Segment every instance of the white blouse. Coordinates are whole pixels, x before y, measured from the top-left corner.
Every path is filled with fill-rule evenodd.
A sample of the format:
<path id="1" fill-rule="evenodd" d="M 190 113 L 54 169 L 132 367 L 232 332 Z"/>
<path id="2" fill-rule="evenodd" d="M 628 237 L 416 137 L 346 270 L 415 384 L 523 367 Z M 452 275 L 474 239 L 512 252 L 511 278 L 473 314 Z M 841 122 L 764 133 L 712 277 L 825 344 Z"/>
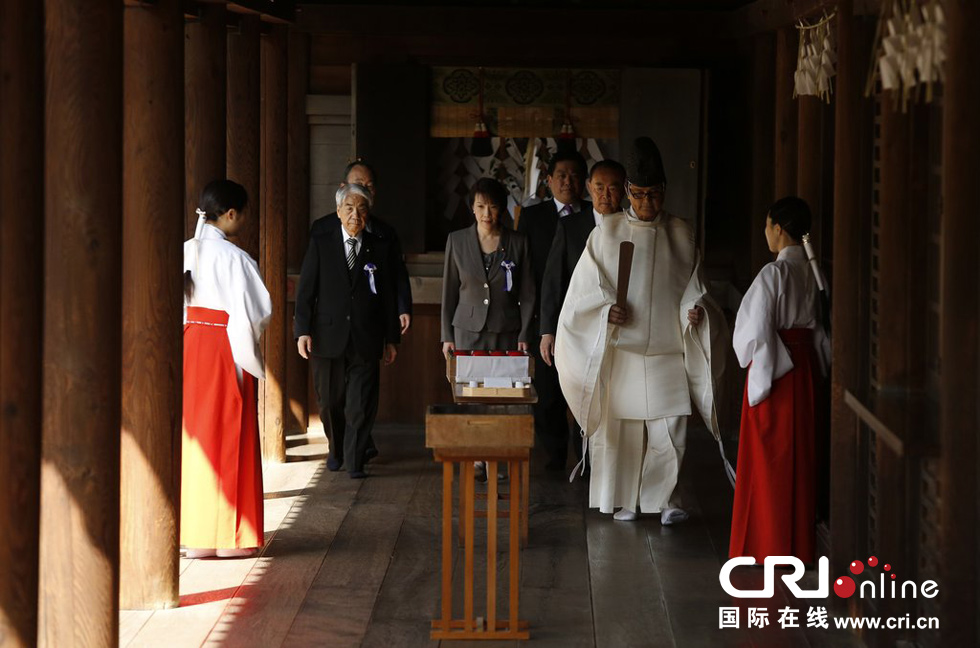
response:
<path id="1" fill-rule="evenodd" d="M 184 321 L 187 306 L 208 308 L 227 312 L 229 316 L 227 332 L 234 360 L 238 368 L 260 379 L 265 377 L 263 358 L 259 342 L 262 333 L 271 319 L 272 307 L 270 296 L 265 286 L 256 262 L 243 250 L 227 240 L 224 232 L 210 224 L 205 224 L 201 231 L 200 239 L 190 239 L 184 243 L 184 271 L 190 270 L 195 284 L 193 298 L 185 300 Z"/>
<path id="2" fill-rule="evenodd" d="M 830 356 L 830 342 L 819 320 L 818 293 L 816 282 L 802 246 L 792 245 L 780 251 L 775 261 L 763 267 L 744 296 L 738 312 L 732 343 L 741 367 L 747 367 L 751 364 L 748 375 L 748 403 L 754 406 L 766 399 L 770 393 L 772 382 L 787 374 L 794 367 L 789 353 L 778 334 L 781 329 L 804 328 L 813 329 L 815 347 L 822 371 L 826 373 Z"/>

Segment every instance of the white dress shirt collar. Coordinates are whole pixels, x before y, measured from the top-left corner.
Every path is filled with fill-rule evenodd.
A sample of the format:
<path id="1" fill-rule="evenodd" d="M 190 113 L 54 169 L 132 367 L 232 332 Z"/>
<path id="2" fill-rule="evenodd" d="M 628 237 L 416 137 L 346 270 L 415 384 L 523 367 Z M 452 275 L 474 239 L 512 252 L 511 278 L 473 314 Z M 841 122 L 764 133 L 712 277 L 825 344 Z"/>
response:
<path id="1" fill-rule="evenodd" d="M 594 208 L 592 209 L 596 226 L 598 226 L 601 222 L 603 218 L 603 216 Z"/>
<path id="2" fill-rule="evenodd" d="M 578 207 L 576 203 L 572 203 L 567 205 L 563 203 L 556 198 L 553 198 L 555 204 L 557 209 L 558 214 L 561 215 L 562 210 L 567 206 L 570 206 L 571 210 L 568 215 L 570 215 L 579 211 Z"/>

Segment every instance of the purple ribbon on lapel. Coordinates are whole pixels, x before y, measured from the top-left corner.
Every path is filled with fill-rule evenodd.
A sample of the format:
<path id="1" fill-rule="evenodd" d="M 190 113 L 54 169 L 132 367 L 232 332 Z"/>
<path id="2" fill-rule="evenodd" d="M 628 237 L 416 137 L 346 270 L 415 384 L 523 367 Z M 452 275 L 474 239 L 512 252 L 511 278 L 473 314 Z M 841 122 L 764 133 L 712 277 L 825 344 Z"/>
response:
<path id="1" fill-rule="evenodd" d="M 513 286 L 513 280 L 512 269 L 516 267 L 516 263 L 512 261 L 504 260 L 500 264 L 504 269 L 506 273 L 506 285 L 505 289 L 508 293 L 512 290 Z"/>
<path id="2" fill-rule="evenodd" d="M 364 266 L 364 270 L 368 275 L 370 289 L 373 294 L 378 295 L 374 275 L 377 269 L 376 265 L 372 263 L 368 263 Z"/>

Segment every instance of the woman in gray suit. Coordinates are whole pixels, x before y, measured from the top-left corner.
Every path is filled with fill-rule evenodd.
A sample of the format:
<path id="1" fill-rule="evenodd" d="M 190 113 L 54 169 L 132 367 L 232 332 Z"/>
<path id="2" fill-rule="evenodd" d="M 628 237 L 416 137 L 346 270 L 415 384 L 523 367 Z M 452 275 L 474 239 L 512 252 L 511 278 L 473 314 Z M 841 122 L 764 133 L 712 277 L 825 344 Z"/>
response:
<path id="1" fill-rule="evenodd" d="M 526 236 L 501 225 L 501 217 L 506 214 L 507 192 L 501 183 L 491 178 L 482 178 L 475 183 L 470 194 L 470 207 L 477 221 L 471 227 L 451 233 L 446 245 L 442 305 L 442 338 L 444 356 L 457 348 L 473 350 L 528 350 L 527 336 L 535 305 L 535 287 Z"/>

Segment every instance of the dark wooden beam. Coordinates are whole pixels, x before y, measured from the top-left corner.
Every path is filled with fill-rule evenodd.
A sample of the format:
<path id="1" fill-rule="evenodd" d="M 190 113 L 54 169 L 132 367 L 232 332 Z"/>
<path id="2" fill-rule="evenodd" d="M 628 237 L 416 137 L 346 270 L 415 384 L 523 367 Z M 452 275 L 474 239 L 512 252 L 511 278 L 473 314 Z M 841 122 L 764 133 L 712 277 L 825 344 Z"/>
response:
<path id="1" fill-rule="evenodd" d="M 867 228 L 869 206 L 865 189 L 870 183 L 872 109 L 871 102 L 863 96 L 867 59 L 870 54 L 871 34 L 866 24 L 853 14 L 853 0 L 841 0 L 837 17 L 838 51 L 838 71 L 835 90 L 834 196 L 833 211 L 834 224 L 832 293 L 834 297 L 832 316 L 831 436 L 830 465 L 835 467 L 830 476 L 830 499 L 831 559 L 834 573 L 842 573 L 857 554 L 858 506 L 854 495 L 858 490 L 857 479 L 858 443 L 855 413 L 844 403 L 845 391 L 859 393 L 863 374 L 861 357 L 866 353 L 862 338 L 862 303 L 867 300 L 861 289 L 863 230 Z"/>
<path id="2" fill-rule="evenodd" d="M 802 19 L 811 20 L 819 18 L 825 13 L 829 15 L 840 4 L 840 0 L 757 0 L 728 14 L 728 27 L 734 37 L 742 37 L 792 26 Z M 852 0 L 851 15 L 876 15 L 880 12 L 881 0 Z"/>
<path id="3" fill-rule="evenodd" d="M 976 549 L 978 545 L 977 483 L 976 474 L 980 409 L 978 403 L 980 352 L 980 284 L 977 280 L 978 267 L 977 242 L 980 238 L 980 225 L 976 213 L 977 170 L 980 166 L 980 87 L 975 78 L 980 65 L 980 45 L 975 26 L 980 23 L 980 4 L 971 0 L 949 0 L 943 4 L 947 20 L 948 47 L 945 73 L 943 129 L 943 205 L 940 336 L 941 342 L 941 386 L 940 393 L 941 447 L 940 468 L 943 565 L 940 596 L 943 614 L 942 645 L 967 646 L 980 644 L 976 621 L 978 567 Z"/>
<path id="4" fill-rule="evenodd" d="M 765 264 L 772 260 L 772 256 L 762 232 L 765 226 L 766 209 L 774 200 L 775 104 L 775 76 L 774 72 L 775 40 L 772 34 L 761 34 L 753 37 L 751 102 L 752 124 L 752 202 L 750 206 L 750 221 L 751 277 L 755 275 Z"/>
<path id="5" fill-rule="evenodd" d="M 198 218 L 195 212 L 202 189 L 209 181 L 224 178 L 226 174 L 226 138 L 227 40 L 226 11 L 222 5 L 202 5 L 199 19 L 185 25 L 184 94 L 184 130 L 185 192 L 184 205 L 185 225 L 184 230 L 186 239 L 193 236 Z"/>
<path id="6" fill-rule="evenodd" d="M 285 27 L 275 26 L 261 41 L 261 176 L 262 180 L 261 201 L 261 226 L 264 232 L 262 250 L 262 273 L 272 301 L 272 319 L 264 337 L 266 379 L 260 392 L 264 397 L 262 436 L 262 455 L 266 461 L 285 462 L 286 376 L 286 329 L 288 320 L 286 310 L 286 223 L 287 187 L 287 32 Z"/>
<path id="7" fill-rule="evenodd" d="M 114 646 L 118 645 L 120 401 L 122 174 L 122 6 L 114 0 L 95 0 L 81 4 L 72 0 L 45 0 L 45 208 L 46 242 L 45 271 L 43 459 L 41 523 L 39 644 L 50 646 Z"/>
<path id="8" fill-rule="evenodd" d="M 123 120 L 123 292 L 121 496 L 120 606 L 126 609 L 155 609 L 176 607 L 179 601 L 178 578 L 181 406 L 181 347 L 182 261 L 183 219 L 174 216 L 184 208 L 184 141 L 173 135 L 182 131 L 184 120 L 184 22 L 180 0 L 163 0 L 124 11 Z"/>
<path id="9" fill-rule="evenodd" d="M 243 185 L 248 193 L 251 218 L 247 219 L 235 242 L 255 259 L 259 261 L 260 215 L 260 55 L 259 32 L 260 22 L 258 16 L 243 16 L 238 29 L 227 35 L 227 78 L 226 173 L 228 178 Z"/>
<path id="10" fill-rule="evenodd" d="M 823 113 L 825 105 L 821 99 L 815 96 L 801 96 L 796 99 L 798 117 L 797 128 L 796 194 L 808 202 L 811 209 L 813 218 L 811 234 L 817 256 L 820 257 L 821 243 L 820 237 L 822 220 L 822 206 L 823 134 Z"/>
<path id="11" fill-rule="evenodd" d="M 310 63 L 310 35 L 290 30 L 288 37 L 288 70 L 287 89 L 288 111 L 286 241 L 286 265 L 288 273 L 298 275 L 307 246 L 310 221 L 310 129 L 306 112 L 306 98 L 308 91 Z M 286 434 L 305 434 L 308 424 L 308 365 L 296 351 L 290 322 L 295 304 L 290 299 L 287 303 L 285 335 L 287 412 Z"/>
<path id="12" fill-rule="evenodd" d="M 38 570 L 42 400 L 42 353 L 44 238 L 44 191 L 44 16 L 42 3 L 1 0 L 0 5 L 0 350 L 0 529 L 4 529 L 0 553 L 0 641 L 5 648 L 27 648 L 37 644 Z"/>
<path id="13" fill-rule="evenodd" d="M 793 96 L 794 72 L 796 67 L 798 39 L 796 29 L 784 28 L 776 32 L 775 73 L 775 170 L 774 193 L 776 199 L 789 195 L 795 195 L 797 191 L 797 113 L 798 105 Z"/>

